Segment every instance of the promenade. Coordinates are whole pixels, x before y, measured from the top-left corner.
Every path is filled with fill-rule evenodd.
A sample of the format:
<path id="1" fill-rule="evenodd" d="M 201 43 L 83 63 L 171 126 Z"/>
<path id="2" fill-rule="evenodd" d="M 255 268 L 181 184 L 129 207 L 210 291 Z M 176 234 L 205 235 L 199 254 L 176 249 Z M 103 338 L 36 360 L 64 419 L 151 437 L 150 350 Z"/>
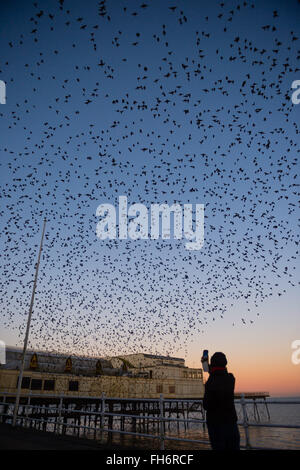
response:
<path id="1" fill-rule="evenodd" d="M 23 428 L 18 426 L 14 428 L 9 424 L 0 424 L 0 450 L 80 450 L 121 450 L 125 448 L 114 444 L 113 446 L 103 445 L 92 440 L 91 440 L 69 436 L 59 436 L 52 433 Z M 130 450 L 130 448 L 126 446 L 126 450 Z"/>

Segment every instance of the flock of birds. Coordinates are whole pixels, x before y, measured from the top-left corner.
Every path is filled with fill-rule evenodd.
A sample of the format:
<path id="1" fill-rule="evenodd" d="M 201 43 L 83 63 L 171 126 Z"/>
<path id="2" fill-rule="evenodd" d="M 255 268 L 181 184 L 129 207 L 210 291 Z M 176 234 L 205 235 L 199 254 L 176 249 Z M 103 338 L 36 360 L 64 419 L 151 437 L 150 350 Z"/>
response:
<path id="1" fill-rule="evenodd" d="M 299 239 L 295 224 L 297 211 L 297 161 L 299 133 L 295 107 L 290 100 L 290 84 L 299 72 L 295 64 L 299 56 L 299 41 L 296 32 L 283 29 L 279 10 L 269 10 L 269 24 L 261 23 L 253 1 L 216 2 L 213 10 L 203 7 L 200 17 L 192 13 L 198 2 L 131 2 L 98 1 L 86 3 L 60 0 L 32 3 L 16 38 L 9 38 L 1 55 L 0 76 L 7 82 L 7 105 L 0 107 L 1 201 L 2 232 L 1 327 L 14 332 L 23 341 L 43 218 L 48 219 L 30 335 L 30 343 L 41 349 L 101 355 L 143 351 L 170 354 L 188 346 L 191 336 L 205 334 L 207 324 L 214 322 L 218 329 L 233 309 L 237 309 L 233 325 L 250 326 L 260 314 L 267 298 L 284 295 L 288 287 L 296 287 L 295 273 Z M 183 240 L 98 240 L 96 234 L 96 207 L 102 203 L 117 204 L 119 195 L 126 195 L 130 203 L 203 203 L 205 207 L 205 243 L 201 251 L 186 251 Z M 252 25 L 252 34 L 246 34 L 240 26 L 247 17 Z"/>

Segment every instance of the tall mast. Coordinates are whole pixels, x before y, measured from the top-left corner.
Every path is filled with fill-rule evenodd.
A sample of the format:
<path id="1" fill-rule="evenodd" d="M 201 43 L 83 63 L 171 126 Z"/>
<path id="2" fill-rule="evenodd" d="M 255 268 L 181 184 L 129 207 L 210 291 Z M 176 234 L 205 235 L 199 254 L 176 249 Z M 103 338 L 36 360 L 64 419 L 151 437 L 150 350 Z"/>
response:
<path id="1" fill-rule="evenodd" d="M 20 398 L 22 382 L 26 354 L 29 335 L 31 319 L 35 295 L 39 269 L 41 253 L 42 253 L 43 241 L 45 232 L 46 222 L 46 217 L 44 220 L 42 233 L 37 262 L 34 281 L 31 299 L 28 317 L 27 324 L 26 332 L 24 342 L 22 355 L 21 360 L 20 371 L 18 381 L 18 385 L 16 398 L 14 410 L 13 419 L 12 425 L 15 426 L 17 418 Z"/>

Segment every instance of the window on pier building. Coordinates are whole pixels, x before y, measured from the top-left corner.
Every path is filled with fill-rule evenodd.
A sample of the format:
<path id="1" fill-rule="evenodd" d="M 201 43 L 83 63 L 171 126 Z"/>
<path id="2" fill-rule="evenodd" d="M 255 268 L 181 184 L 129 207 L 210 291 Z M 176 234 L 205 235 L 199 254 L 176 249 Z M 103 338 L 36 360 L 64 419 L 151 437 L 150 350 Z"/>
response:
<path id="1" fill-rule="evenodd" d="M 78 391 L 79 389 L 79 382 L 77 381 L 69 381 L 69 391 Z"/>
<path id="2" fill-rule="evenodd" d="M 31 356 L 30 365 L 30 369 L 34 370 L 37 369 L 38 365 L 38 361 L 37 354 L 35 353 Z"/>
<path id="3" fill-rule="evenodd" d="M 67 358 L 65 365 L 65 372 L 71 372 L 72 370 L 72 360 L 70 356 L 69 358 Z"/>
<path id="4" fill-rule="evenodd" d="M 163 393 L 163 385 L 157 385 L 156 388 L 156 393 Z"/>
<path id="5" fill-rule="evenodd" d="M 96 364 L 96 375 L 103 375 L 103 371 L 102 364 L 100 360 L 98 360 Z"/>
<path id="6" fill-rule="evenodd" d="M 169 393 L 171 394 L 175 394 L 175 386 L 169 386 Z"/>
<path id="7" fill-rule="evenodd" d="M 44 383 L 44 387 L 43 389 L 47 391 L 54 391 L 55 387 L 55 380 L 45 380 Z"/>
<path id="8" fill-rule="evenodd" d="M 31 382 L 31 390 L 42 390 L 42 382 L 44 382 L 40 379 L 33 379 L 32 377 Z"/>
<path id="9" fill-rule="evenodd" d="M 29 377 L 23 377 L 22 379 L 22 383 L 21 388 L 24 389 L 28 389 L 30 388 L 30 384 L 31 378 Z M 18 384 L 19 382 L 19 377 L 18 379 Z"/>

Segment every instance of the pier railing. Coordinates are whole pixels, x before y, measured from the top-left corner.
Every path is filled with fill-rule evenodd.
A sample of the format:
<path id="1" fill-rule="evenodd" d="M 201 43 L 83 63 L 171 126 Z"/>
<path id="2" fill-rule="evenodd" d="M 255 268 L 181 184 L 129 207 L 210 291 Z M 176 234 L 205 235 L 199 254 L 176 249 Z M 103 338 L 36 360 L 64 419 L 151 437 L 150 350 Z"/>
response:
<path id="1" fill-rule="evenodd" d="M 114 433 L 158 440 L 160 449 L 164 450 L 166 441 L 177 441 L 195 444 L 202 444 L 208 448 L 209 440 L 190 439 L 167 434 L 165 428 L 166 424 L 171 423 L 183 424 L 196 423 L 205 427 L 206 421 L 205 416 L 201 419 L 188 417 L 183 413 L 183 417 L 178 417 L 178 407 L 177 410 L 177 417 L 170 417 L 176 410 L 169 408 L 170 416 L 165 416 L 167 405 L 173 403 L 182 404 L 181 410 L 190 405 L 190 412 L 195 412 L 195 406 L 199 405 L 203 412 L 202 400 L 174 399 L 165 399 L 162 394 L 159 398 L 127 398 L 107 397 L 103 394 L 99 397 L 62 395 L 58 396 L 29 393 L 27 396 L 23 395 L 17 418 L 17 425 L 66 435 L 70 429 L 79 436 L 97 439 L 100 433 L 107 433 L 110 439 Z M 300 400 L 284 401 L 268 400 L 256 398 L 252 400 L 246 399 L 243 393 L 240 399 L 236 399 L 235 403 L 241 406 L 242 418 L 237 424 L 244 429 L 245 444 L 240 448 L 259 450 L 264 450 L 268 448 L 252 446 L 250 438 L 250 429 L 254 427 L 292 429 L 300 429 L 300 425 L 265 423 L 249 421 L 247 406 L 252 405 L 256 406 L 260 404 L 265 405 L 269 416 L 268 405 L 300 405 Z M 14 398 L 10 393 L 0 392 L 1 401 L 0 422 L 12 423 L 14 407 Z M 144 424 L 148 420 L 156 423 L 156 433 L 136 432 L 136 424 L 137 420 L 143 420 Z M 114 429 L 113 424 L 114 418 L 120 418 L 120 423 L 127 418 L 131 419 L 134 424 L 134 428 L 131 432 L 123 426 L 119 429 Z M 137 403 L 152 403 L 150 413 L 135 411 Z M 68 407 L 72 398 L 75 404 L 79 400 L 85 400 L 85 408 L 76 409 Z M 130 411 L 123 411 L 122 403 L 129 403 L 133 406 Z M 37 399 L 44 400 L 43 404 L 32 404 Z M 116 404 L 120 406 L 120 410 L 113 410 Z M 52 403 L 46 403 L 45 399 L 52 399 Z"/>

